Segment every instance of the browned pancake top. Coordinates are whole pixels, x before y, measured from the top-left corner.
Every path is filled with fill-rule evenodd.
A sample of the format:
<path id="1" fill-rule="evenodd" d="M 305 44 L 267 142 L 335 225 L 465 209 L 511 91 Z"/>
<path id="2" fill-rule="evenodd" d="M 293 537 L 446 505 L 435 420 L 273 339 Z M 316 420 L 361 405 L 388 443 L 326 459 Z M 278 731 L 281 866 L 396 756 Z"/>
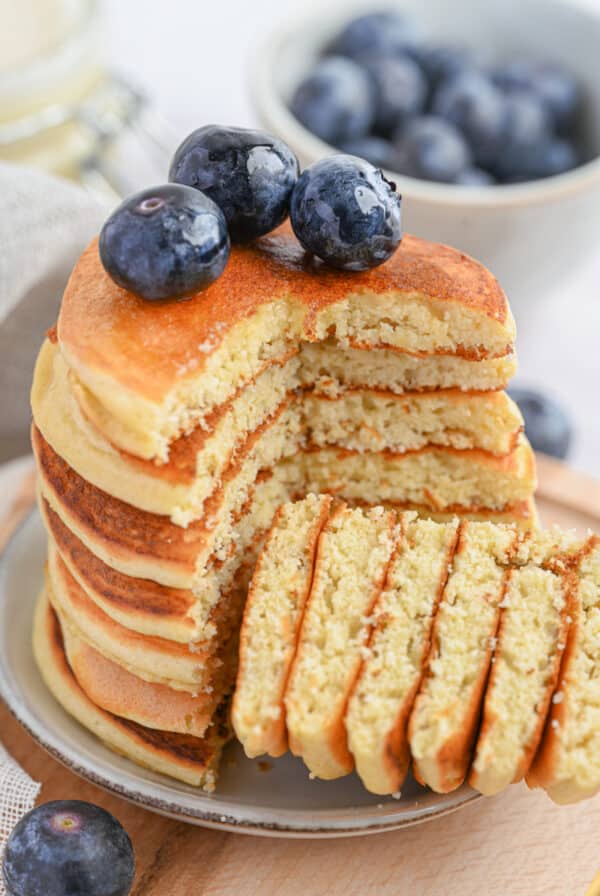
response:
<path id="1" fill-rule="evenodd" d="M 115 284 L 105 271 L 99 259 L 97 240 L 93 241 L 76 264 L 66 289 L 58 323 L 59 340 L 72 358 L 78 358 L 82 364 L 120 380 L 126 371 L 128 386 L 142 394 L 161 398 L 178 377 L 198 374 L 207 356 L 198 346 L 215 344 L 228 329 L 274 299 L 293 296 L 305 306 L 310 315 L 354 293 L 418 292 L 433 299 L 475 309 L 502 323 L 508 318 L 507 298 L 493 275 L 479 263 L 455 249 L 406 235 L 393 257 L 383 265 L 367 272 L 349 273 L 334 271 L 305 252 L 287 226 L 249 246 L 234 246 L 224 274 L 206 290 L 185 301 L 147 302 Z"/>

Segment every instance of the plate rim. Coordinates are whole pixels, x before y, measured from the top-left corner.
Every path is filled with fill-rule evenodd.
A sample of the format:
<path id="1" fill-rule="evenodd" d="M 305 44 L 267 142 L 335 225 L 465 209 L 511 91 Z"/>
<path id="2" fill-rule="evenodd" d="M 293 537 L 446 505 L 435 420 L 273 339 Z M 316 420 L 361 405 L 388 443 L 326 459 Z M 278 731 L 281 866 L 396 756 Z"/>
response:
<path id="1" fill-rule="evenodd" d="M 3 651 L 0 651 L 0 694 L 11 714 L 45 751 L 73 773 L 103 789 L 138 806 L 174 819 L 209 828 L 257 836 L 311 839 L 363 836 L 411 827 L 451 814 L 483 797 L 465 786 L 454 792 L 446 805 L 417 807 L 409 817 L 392 810 L 384 815 L 361 818 L 359 806 L 356 810 L 356 820 L 351 824 L 347 816 L 338 820 L 327 817 L 320 819 L 319 815 L 336 810 L 311 810 L 314 823 L 310 824 L 302 820 L 293 821 L 298 809 L 262 809 L 262 814 L 271 812 L 271 818 L 252 818 L 250 805 L 223 803 L 219 810 L 218 797 L 209 797 L 200 791 L 194 797 L 198 805 L 184 805 L 172 795 L 170 799 L 160 794 L 161 789 L 169 791 L 169 778 L 161 776 L 165 783 L 146 780 L 137 774 L 135 764 L 131 762 L 131 770 L 118 770 L 118 775 L 111 775 L 109 770 L 100 771 L 62 737 L 60 731 L 48 727 L 28 705 L 31 700 Z M 40 520 L 38 509 L 34 507 L 15 529 L 0 556 L 0 600 L 3 604 L 8 591 L 8 581 L 11 559 L 20 543 Z M 218 801 L 210 807 L 206 804 L 209 799 Z M 48 697 L 60 705 L 48 690 Z M 3 605 L 0 612 L 7 612 Z M 99 741 L 104 750 L 108 748 Z"/>

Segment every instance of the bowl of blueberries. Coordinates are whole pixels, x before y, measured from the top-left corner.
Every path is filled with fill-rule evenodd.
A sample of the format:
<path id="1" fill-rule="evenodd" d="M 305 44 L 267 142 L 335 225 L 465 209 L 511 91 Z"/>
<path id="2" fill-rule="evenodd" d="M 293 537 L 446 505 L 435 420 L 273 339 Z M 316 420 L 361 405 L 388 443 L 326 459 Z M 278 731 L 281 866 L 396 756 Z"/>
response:
<path id="1" fill-rule="evenodd" d="M 262 122 L 291 146 L 304 166 L 337 151 L 369 159 L 397 183 L 413 233 L 455 246 L 485 263 L 500 279 L 514 301 L 542 295 L 589 256 L 600 237 L 600 16 L 567 0 L 523 0 L 517 5 L 495 0 L 482 4 L 472 0 L 396 0 L 395 6 L 342 7 L 330 15 L 318 14 L 280 29 L 254 56 L 252 93 Z"/>

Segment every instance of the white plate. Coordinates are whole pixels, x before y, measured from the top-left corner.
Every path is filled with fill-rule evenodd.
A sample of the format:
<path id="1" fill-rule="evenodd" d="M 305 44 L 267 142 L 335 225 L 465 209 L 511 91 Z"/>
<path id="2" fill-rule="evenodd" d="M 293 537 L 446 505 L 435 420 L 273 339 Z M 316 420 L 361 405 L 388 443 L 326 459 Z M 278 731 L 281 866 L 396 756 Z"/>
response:
<path id="1" fill-rule="evenodd" d="M 74 772 L 100 786 L 148 809 L 199 825 L 261 835 L 296 837 L 330 837 L 366 834 L 413 825 L 451 812 L 479 797 L 467 787 L 442 797 L 418 786 L 412 779 L 406 782 L 400 799 L 377 797 L 365 791 L 355 774 L 330 783 L 310 779 L 302 762 L 290 756 L 266 763 L 245 758 L 240 746 L 232 743 L 225 752 L 217 792 L 211 795 L 146 770 L 112 752 L 64 711 L 46 688 L 35 665 L 31 645 L 31 631 L 34 603 L 42 583 L 46 544 L 43 526 L 36 510 L 20 528 L 4 554 L 0 570 L 0 691 L 14 715 L 47 751 Z"/>

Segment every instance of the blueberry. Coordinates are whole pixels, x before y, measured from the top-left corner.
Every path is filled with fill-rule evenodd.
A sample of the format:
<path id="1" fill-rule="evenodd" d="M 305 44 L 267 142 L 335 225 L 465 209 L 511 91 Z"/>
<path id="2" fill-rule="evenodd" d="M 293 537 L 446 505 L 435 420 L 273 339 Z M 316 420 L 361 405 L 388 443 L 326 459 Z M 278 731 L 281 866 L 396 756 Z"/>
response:
<path id="1" fill-rule="evenodd" d="M 208 287 L 223 271 L 229 257 L 229 240 L 225 218 L 218 206 L 202 193 L 189 187 L 176 184 L 168 184 L 144 190 L 129 197 L 111 214 L 102 228 L 99 245 L 101 261 L 108 274 L 120 286 L 150 301 L 188 296 Z"/>
<path id="2" fill-rule="evenodd" d="M 522 152 L 519 158 L 513 165 L 512 172 L 504 178 L 505 182 L 515 183 L 549 177 L 564 173 L 576 167 L 579 163 L 578 152 L 570 141 L 552 138 L 544 141 L 525 152 Z"/>
<path id="3" fill-rule="evenodd" d="M 362 159 L 347 155 L 335 155 L 314 163 L 302 173 L 292 194 L 291 221 L 295 234 L 306 249 L 334 267 L 351 271 L 362 271 L 383 263 L 391 256 L 401 241 L 401 198 L 395 190 L 395 185 L 386 180 L 381 171 Z"/>
<path id="4" fill-rule="evenodd" d="M 448 45 L 434 46 L 424 45 L 410 51 L 412 55 L 419 64 L 427 79 L 431 90 L 435 90 L 441 83 L 450 79 L 462 72 L 475 67 L 474 56 L 470 50 L 462 46 Z"/>
<path id="5" fill-rule="evenodd" d="M 70 800 L 49 802 L 34 809 L 22 818 L 12 832 L 7 843 L 2 867 L 5 886 L 10 896 L 125 896 L 130 892 L 134 875 L 134 854 L 129 836 L 115 817 L 100 807 L 81 801 Z"/>
<path id="6" fill-rule="evenodd" d="M 502 129 L 495 156 L 490 164 L 500 177 L 509 178 L 527 173 L 531 167 L 531 161 L 550 138 L 550 123 L 548 115 L 543 105 L 537 96 L 523 91 L 506 96 L 504 103 L 504 112 Z"/>
<path id="7" fill-rule="evenodd" d="M 495 184 L 495 180 L 489 172 L 477 167 L 469 167 L 460 172 L 454 183 L 466 186 L 487 186 Z"/>
<path id="8" fill-rule="evenodd" d="M 351 20 L 331 43 L 325 52 L 357 59 L 365 54 L 374 53 L 386 55 L 400 53 L 421 43 L 420 32 L 413 19 L 395 10 L 381 10 L 362 15 Z"/>
<path id="9" fill-rule="evenodd" d="M 291 193 L 300 171 L 296 156 L 282 140 L 260 131 L 208 125 L 191 133 L 175 152 L 169 172 L 169 180 L 192 187 L 203 192 L 219 206 L 225 216 L 232 241 L 248 241 L 269 232 L 282 223 L 288 215 Z"/>
<path id="10" fill-rule="evenodd" d="M 552 120 L 553 126 L 563 133 L 574 124 L 581 100 L 581 88 L 577 79 L 568 71 L 556 63 L 546 63 L 528 59 L 515 59 L 496 67 L 493 71 L 494 82 L 509 92 L 524 90 L 533 92 L 540 98 Z"/>
<path id="11" fill-rule="evenodd" d="M 362 60 L 362 64 L 372 79 L 374 87 L 375 117 L 374 127 L 381 134 L 388 136 L 400 125 L 409 118 L 421 113 L 424 109 L 428 93 L 428 84 L 418 64 L 407 56 L 370 56 Z"/>
<path id="12" fill-rule="evenodd" d="M 514 387 L 509 390 L 509 394 L 519 406 L 525 420 L 525 432 L 534 449 L 561 459 L 567 458 L 572 442 L 572 426 L 569 418 L 563 408 L 552 399 L 542 393 L 529 389 Z"/>
<path id="13" fill-rule="evenodd" d="M 454 182 L 460 173 L 471 165 L 471 155 L 468 145 L 460 132 L 449 121 L 432 116 L 423 116 L 411 120 L 399 134 L 397 144 L 399 172 L 410 176 L 430 180 L 449 183 Z"/>
<path id="14" fill-rule="evenodd" d="M 381 137 L 373 135 L 357 138 L 345 142 L 339 147 L 346 153 L 366 160 L 376 167 L 381 168 L 387 168 L 393 170 L 396 163 L 396 153 L 394 145 L 389 141 Z"/>
<path id="15" fill-rule="evenodd" d="M 465 71 L 443 83 L 435 93 L 432 103 L 432 112 L 448 121 L 461 131 L 469 142 L 475 157 L 481 164 L 485 164 L 491 153 L 495 152 L 499 140 L 505 117 L 504 98 L 501 91 L 482 73 L 474 71 Z"/>
<path id="16" fill-rule="evenodd" d="M 338 56 L 334 56 L 321 61 L 297 87 L 290 104 L 290 110 L 303 125 L 327 143 L 338 145 L 344 141 L 365 135 L 370 129 L 374 120 L 374 98 L 372 84 L 368 75 L 360 66 L 351 60 Z"/>

